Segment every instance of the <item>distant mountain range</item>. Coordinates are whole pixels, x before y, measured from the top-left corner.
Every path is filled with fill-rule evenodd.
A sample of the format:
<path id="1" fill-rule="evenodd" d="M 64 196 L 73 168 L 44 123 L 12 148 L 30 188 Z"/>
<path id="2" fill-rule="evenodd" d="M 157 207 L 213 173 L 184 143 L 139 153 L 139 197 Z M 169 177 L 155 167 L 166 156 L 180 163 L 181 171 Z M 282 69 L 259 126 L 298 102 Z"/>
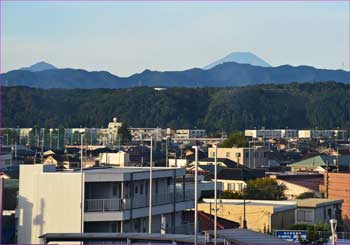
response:
<path id="1" fill-rule="evenodd" d="M 205 69 L 210 69 L 220 64 L 226 63 L 229 62 L 234 62 L 242 64 L 249 64 L 255 66 L 267 67 L 271 67 L 272 66 L 265 61 L 254 54 L 250 52 L 233 52 L 228 55 L 202 68 Z"/>
<path id="2" fill-rule="evenodd" d="M 69 89 L 76 88 L 84 89 L 103 88 L 124 88 L 144 86 L 157 87 L 232 87 L 259 84 L 284 84 L 294 82 L 313 82 L 332 81 L 346 83 L 350 83 L 350 72 L 342 70 L 335 70 L 319 69 L 309 66 L 302 66 L 294 67 L 289 65 L 285 65 L 276 67 L 265 67 L 269 65 L 251 53 L 251 60 L 240 60 L 240 62 L 253 62 L 260 64 L 259 66 L 248 64 L 242 64 L 235 62 L 225 62 L 235 56 L 237 59 L 237 53 L 233 53 L 217 63 L 224 62 L 208 69 L 195 68 L 182 71 L 163 71 L 165 72 L 147 70 L 127 77 L 119 77 L 108 72 L 104 71 L 94 71 L 90 72 L 85 70 L 68 68 L 62 69 L 58 69 L 50 64 L 41 62 L 30 67 L 22 69 L 10 71 L 1 75 L 2 86 L 24 86 L 42 88 L 65 88 Z"/>

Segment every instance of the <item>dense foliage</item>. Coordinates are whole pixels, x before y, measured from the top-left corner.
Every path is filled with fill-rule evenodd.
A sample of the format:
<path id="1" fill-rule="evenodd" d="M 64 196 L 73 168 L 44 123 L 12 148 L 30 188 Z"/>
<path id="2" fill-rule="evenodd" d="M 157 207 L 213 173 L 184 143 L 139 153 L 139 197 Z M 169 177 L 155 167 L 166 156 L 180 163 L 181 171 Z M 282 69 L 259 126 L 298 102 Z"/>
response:
<path id="1" fill-rule="evenodd" d="M 244 132 L 238 131 L 229 135 L 227 139 L 219 146 L 222 147 L 227 147 L 227 148 L 235 146 L 236 147 L 248 147 L 249 145 L 249 144 L 245 137 Z"/>
<path id="2" fill-rule="evenodd" d="M 204 128 L 212 132 L 242 130 L 246 128 L 262 127 L 271 128 L 326 128 L 349 127 L 349 85 L 330 82 L 328 83 L 314 83 L 278 85 L 259 85 L 236 88 L 171 88 L 161 91 L 157 91 L 152 88 L 112 89 L 75 90 L 55 89 L 44 90 L 24 87 L 2 87 L 2 127 L 32 127 L 36 125 L 43 127 L 106 127 L 108 123 L 115 116 L 122 121 L 133 127 Z"/>
<path id="3" fill-rule="evenodd" d="M 278 184 L 276 180 L 275 179 L 267 178 L 259 178 L 257 179 L 248 181 L 247 184 L 246 188 L 244 192 L 246 199 L 261 200 L 285 200 L 286 198 L 283 192 L 287 189 L 284 185 Z"/>

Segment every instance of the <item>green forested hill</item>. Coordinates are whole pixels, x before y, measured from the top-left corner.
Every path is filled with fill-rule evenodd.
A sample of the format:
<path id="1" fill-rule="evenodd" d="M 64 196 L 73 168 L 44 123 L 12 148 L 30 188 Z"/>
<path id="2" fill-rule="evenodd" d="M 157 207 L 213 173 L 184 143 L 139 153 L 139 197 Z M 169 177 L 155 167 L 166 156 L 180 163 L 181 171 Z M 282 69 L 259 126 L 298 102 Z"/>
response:
<path id="1" fill-rule="evenodd" d="M 46 90 L 23 87 L 2 87 L 2 127 L 31 127 L 36 124 L 42 126 L 55 127 L 59 126 L 72 127 L 86 126 L 91 127 L 105 127 L 114 116 L 134 127 L 205 128 L 212 131 L 221 130 L 229 131 L 240 129 L 256 127 L 277 128 L 312 128 L 316 127 L 323 128 L 349 127 L 349 104 L 350 86 L 342 83 L 327 82 L 325 83 L 297 83 L 281 85 L 260 85 L 232 88 L 169 88 L 163 91 L 157 91 L 151 88 L 105 89 L 79 90 L 51 89 Z"/>

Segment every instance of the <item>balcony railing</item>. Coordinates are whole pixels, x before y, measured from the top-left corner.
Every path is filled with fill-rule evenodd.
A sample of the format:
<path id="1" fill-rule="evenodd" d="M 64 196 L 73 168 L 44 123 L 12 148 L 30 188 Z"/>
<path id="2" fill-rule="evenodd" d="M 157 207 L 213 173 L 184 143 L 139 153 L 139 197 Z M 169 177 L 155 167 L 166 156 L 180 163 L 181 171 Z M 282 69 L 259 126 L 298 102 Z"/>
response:
<path id="1" fill-rule="evenodd" d="M 117 198 L 109 199 L 85 199 L 85 212 L 97 212 L 116 211 L 127 210 L 131 208 L 139 208 L 148 207 L 149 205 L 148 195 L 144 196 L 135 196 L 132 200 L 131 198 L 123 199 L 115 199 Z M 161 205 L 173 203 L 174 192 L 167 193 L 155 194 L 152 197 L 152 205 Z M 187 193 L 189 192 L 184 193 L 181 191 L 175 193 L 175 202 L 180 202 L 194 200 L 194 193 Z"/>
<path id="2" fill-rule="evenodd" d="M 120 199 L 86 199 L 85 202 L 85 211 L 90 212 L 95 212 L 97 211 L 101 212 L 110 211 L 118 211 L 122 210 L 122 200 Z"/>

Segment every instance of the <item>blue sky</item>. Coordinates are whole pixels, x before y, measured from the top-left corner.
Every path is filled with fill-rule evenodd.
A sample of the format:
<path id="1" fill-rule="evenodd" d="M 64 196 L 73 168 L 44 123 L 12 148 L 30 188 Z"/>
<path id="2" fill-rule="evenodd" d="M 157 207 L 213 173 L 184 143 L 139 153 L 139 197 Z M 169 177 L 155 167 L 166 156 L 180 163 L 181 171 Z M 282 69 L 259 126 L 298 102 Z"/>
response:
<path id="1" fill-rule="evenodd" d="M 66 67 L 79 68 L 90 70 L 107 70 L 117 75 L 125 76 L 148 69 L 155 70 L 180 70 L 196 67 L 201 67 L 234 51 L 251 51 L 274 66 L 286 64 L 297 65 L 310 65 L 322 68 L 341 69 L 349 70 L 349 10 L 349 2 L 193 2 L 32 2 L 1 2 L 1 68 L 3 72 L 32 64 L 39 61 L 46 61 L 62 68 Z"/>

